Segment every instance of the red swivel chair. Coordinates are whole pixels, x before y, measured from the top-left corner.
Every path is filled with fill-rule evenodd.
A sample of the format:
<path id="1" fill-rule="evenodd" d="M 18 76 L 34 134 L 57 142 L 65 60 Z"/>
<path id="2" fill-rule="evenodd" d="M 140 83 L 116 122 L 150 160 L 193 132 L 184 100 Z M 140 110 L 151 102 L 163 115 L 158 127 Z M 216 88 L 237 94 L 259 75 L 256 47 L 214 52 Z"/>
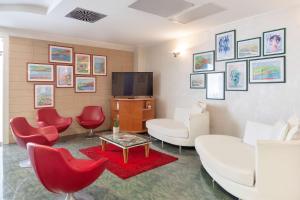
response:
<path id="1" fill-rule="evenodd" d="M 105 120 L 105 116 L 101 106 L 85 106 L 83 110 L 79 117 L 78 115 L 76 118 L 79 124 L 83 127 L 87 129 L 90 129 L 90 131 L 87 137 L 93 137 L 95 136 L 93 130 L 103 124 L 104 120 Z"/>
<path id="2" fill-rule="evenodd" d="M 75 199 L 73 193 L 83 189 L 92 183 L 102 174 L 106 167 L 107 158 L 103 158 L 97 161 L 91 160 L 76 159 L 72 156 L 68 150 L 61 148 L 56 149 L 51 147 L 30 143 L 27 146 L 29 156 L 34 170 L 36 175 L 47 190 L 54 193 L 67 193 L 66 200 Z"/>
<path id="3" fill-rule="evenodd" d="M 30 142 L 44 145 L 51 146 L 56 142 L 58 138 L 58 134 L 57 130 L 54 126 L 50 126 L 41 128 L 35 128 L 30 125 L 24 117 L 17 117 L 10 120 L 10 124 L 13 135 L 16 141 L 19 146 L 26 149 L 26 144 Z M 30 160 L 28 159 L 19 163 L 20 167 L 31 167 Z"/>
<path id="4" fill-rule="evenodd" d="M 70 117 L 65 118 L 60 116 L 54 108 L 42 108 L 37 111 L 37 125 L 38 123 L 39 127 L 43 127 L 47 126 L 52 125 L 56 127 L 59 133 L 63 132 L 64 131 L 70 126 L 72 122 L 72 118 Z"/>

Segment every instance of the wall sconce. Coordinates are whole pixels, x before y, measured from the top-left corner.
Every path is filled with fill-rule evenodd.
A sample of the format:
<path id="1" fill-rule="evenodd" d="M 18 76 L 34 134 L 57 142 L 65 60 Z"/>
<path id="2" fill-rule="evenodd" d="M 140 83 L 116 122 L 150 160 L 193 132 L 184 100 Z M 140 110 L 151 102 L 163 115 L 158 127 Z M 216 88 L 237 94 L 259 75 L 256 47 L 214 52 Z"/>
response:
<path id="1" fill-rule="evenodd" d="M 182 53 L 178 52 L 174 52 L 172 53 L 175 58 L 177 57 Z"/>

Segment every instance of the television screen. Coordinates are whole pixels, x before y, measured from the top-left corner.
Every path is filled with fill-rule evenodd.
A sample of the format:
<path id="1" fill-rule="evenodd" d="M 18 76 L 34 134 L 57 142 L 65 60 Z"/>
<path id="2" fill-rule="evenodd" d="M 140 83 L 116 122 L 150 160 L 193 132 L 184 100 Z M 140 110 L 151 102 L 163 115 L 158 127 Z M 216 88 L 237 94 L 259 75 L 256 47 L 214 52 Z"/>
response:
<path id="1" fill-rule="evenodd" d="M 113 72 L 112 75 L 112 96 L 153 96 L 153 73 L 151 72 Z"/>

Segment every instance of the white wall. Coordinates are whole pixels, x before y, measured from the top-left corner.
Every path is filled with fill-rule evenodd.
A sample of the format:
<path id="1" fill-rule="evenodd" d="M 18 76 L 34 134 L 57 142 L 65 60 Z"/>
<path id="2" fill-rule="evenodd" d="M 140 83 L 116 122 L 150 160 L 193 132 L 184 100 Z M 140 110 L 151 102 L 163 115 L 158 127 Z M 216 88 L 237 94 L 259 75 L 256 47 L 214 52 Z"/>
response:
<path id="1" fill-rule="evenodd" d="M 154 92 L 157 99 L 157 117 L 172 117 L 175 106 L 187 107 L 197 100 L 201 100 L 206 101 L 209 105 L 209 110 L 211 114 L 211 132 L 215 134 L 242 135 L 246 120 L 254 120 L 269 123 L 273 123 L 277 120 L 282 119 L 286 120 L 290 115 L 297 113 L 300 117 L 300 7 L 295 7 L 245 19 L 229 24 L 223 25 L 199 34 L 173 41 L 168 42 L 154 46 L 145 48 L 145 61 L 146 67 L 140 71 L 153 71 L 155 76 L 154 87 Z M 189 74 L 192 73 L 192 54 L 198 52 L 212 50 L 215 48 L 215 34 L 221 32 L 236 29 L 237 33 L 237 40 L 239 40 L 262 36 L 262 32 L 283 27 L 287 27 L 287 52 L 286 56 L 287 62 L 286 74 L 287 82 L 284 84 L 249 84 L 249 92 L 226 92 L 226 101 L 210 100 L 206 100 L 205 90 L 193 90 L 189 88 Z M 170 52 L 183 45 L 187 46 L 187 52 L 175 59 Z M 225 62 L 216 62 L 216 71 L 225 71 Z"/>

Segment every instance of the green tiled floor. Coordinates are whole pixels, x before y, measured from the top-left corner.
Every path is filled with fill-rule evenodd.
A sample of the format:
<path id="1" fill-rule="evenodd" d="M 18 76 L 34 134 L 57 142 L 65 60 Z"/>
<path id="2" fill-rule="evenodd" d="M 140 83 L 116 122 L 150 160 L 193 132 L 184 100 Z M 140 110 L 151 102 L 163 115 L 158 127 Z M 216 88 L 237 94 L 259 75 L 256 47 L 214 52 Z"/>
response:
<path id="1" fill-rule="evenodd" d="M 100 178 L 83 191 L 93 196 L 97 200 L 188 200 L 228 200 L 235 199 L 216 184 L 214 188 L 210 177 L 201 166 L 198 155 L 193 148 L 184 148 L 181 155 L 178 154 L 178 147 L 166 144 L 161 150 L 160 141 L 154 141 L 150 147 L 173 155 L 179 157 L 179 160 L 170 164 L 157 168 L 126 180 L 123 180 L 106 170 Z M 18 161 L 26 159 L 26 151 L 15 145 L 4 145 L 3 150 L 3 180 L 3 184 L 4 200 L 50 200 L 65 196 L 50 193 L 39 182 L 31 168 L 19 168 Z M 98 138 L 90 139 L 86 139 L 81 136 L 63 138 L 55 147 L 64 147 L 71 151 L 75 157 L 84 158 L 86 157 L 78 151 L 79 149 L 97 145 L 99 142 Z"/>

